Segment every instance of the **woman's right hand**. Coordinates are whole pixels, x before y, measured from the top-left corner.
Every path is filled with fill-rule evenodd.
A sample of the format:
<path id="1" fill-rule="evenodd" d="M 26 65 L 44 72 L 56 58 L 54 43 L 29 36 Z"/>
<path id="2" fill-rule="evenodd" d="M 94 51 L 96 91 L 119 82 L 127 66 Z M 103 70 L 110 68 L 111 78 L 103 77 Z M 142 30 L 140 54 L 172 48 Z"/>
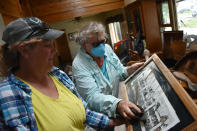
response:
<path id="1" fill-rule="evenodd" d="M 125 120 L 118 118 L 113 118 L 112 120 L 111 118 L 108 126 L 111 127 L 118 126 L 126 123 Z"/>
<path id="2" fill-rule="evenodd" d="M 136 117 L 134 113 L 134 112 L 131 111 L 131 109 L 137 110 L 135 111 L 138 113 L 142 113 L 141 109 L 139 108 L 134 104 L 128 101 L 122 100 L 118 103 L 117 108 L 117 110 L 120 115 L 126 120 L 129 121 Z"/>

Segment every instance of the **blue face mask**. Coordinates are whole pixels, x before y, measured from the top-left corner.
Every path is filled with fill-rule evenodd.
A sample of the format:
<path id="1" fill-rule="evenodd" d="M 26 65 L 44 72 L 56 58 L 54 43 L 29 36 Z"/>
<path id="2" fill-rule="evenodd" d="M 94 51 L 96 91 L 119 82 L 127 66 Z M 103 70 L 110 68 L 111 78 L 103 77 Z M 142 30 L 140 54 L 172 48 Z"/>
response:
<path id="1" fill-rule="evenodd" d="M 91 49 L 91 52 L 94 56 L 99 57 L 103 57 L 105 53 L 105 44 L 104 43 L 100 44 L 100 45 L 96 47 Z"/>

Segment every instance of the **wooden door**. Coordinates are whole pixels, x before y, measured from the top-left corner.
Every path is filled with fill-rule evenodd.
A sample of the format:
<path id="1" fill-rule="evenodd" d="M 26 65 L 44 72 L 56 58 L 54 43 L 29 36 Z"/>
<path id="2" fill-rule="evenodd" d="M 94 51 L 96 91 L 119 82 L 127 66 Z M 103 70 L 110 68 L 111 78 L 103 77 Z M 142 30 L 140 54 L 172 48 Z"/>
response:
<path id="1" fill-rule="evenodd" d="M 65 32 L 62 36 L 55 40 L 55 45 L 57 52 L 57 57 L 55 58 L 55 62 L 54 60 L 56 66 L 60 66 L 61 67 L 63 65 L 65 65 L 65 63 L 72 63 L 72 57 L 70 51 L 70 50 L 67 39 L 66 34 Z"/>
<path id="2" fill-rule="evenodd" d="M 146 41 L 146 47 L 149 51 L 153 53 L 154 52 L 161 51 L 162 47 L 161 39 L 161 35 L 158 17 L 157 10 L 156 1 L 154 0 L 139 0 L 130 4 L 126 7 L 126 12 L 130 15 L 131 21 L 128 20 L 128 26 L 130 27 L 132 27 L 132 31 L 129 31 L 133 37 L 136 37 L 139 31 L 139 29 L 144 37 L 145 35 Z M 130 26 L 129 25 L 130 23 Z"/>
<path id="3" fill-rule="evenodd" d="M 137 37 L 137 34 L 140 30 L 141 32 L 144 36 L 144 27 L 142 14 L 141 7 L 139 2 L 135 2 L 131 4 L 126 7 L 127 16 L 128 24 L 129 29 L 128 29 L 131 34 L 135 37 Z"/>

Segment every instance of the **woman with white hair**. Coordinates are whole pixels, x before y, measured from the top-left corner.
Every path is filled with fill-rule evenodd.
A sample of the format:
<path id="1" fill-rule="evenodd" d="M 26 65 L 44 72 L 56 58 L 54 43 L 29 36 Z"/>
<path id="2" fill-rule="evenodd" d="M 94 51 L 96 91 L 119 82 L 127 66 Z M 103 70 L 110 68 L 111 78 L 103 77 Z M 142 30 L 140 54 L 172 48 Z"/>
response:
<path id="1" fill-rule="evenodd" d="M 111 47 L 107 43 L 106 35 L 104 26 L 102 24 L 95 22 L 91 22 L 83 28 L 80 32 L 77 40 L 81 47 L 73 62 L 72 68 L 73 70 L 73 75 L 75 84 L 80 94 L 85 100 L 87 102 L 90 109 L 107 114 L 109 117 L 113 117 L 115 118 L 120 115 L 127 120 L 131 120 L 131 119 L 135 118 L 135 114 L 130 110 L 133 109 L 137 111 L 135 112 L 141 113 L 141 110 L 134 104 L 128 101 L 123 100 L 118 98 L 118 92 L 119 82 L 126 79 L 127 77 L 140 67 L 144 63 L 137 63 L 132 65 L 128 67 L 124 67 L 121 63 L 119 59 L 113 51 Z"/>

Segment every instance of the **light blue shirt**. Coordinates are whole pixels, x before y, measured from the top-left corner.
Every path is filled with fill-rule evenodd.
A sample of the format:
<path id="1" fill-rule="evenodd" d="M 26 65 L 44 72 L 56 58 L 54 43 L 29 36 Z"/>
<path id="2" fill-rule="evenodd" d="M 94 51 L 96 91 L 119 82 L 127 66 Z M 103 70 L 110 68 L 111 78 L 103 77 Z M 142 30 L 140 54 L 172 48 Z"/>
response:
<path id="1" fill-rule="evenodd" d="M 126 79 L 128 75 L 126 68 L 121 63 L 119 59 L 108 44 L 105 44 L 106 69 L 109 79 L 108 81 L 106 78 L 101 71 L 101 70 L 97 64 L 93 59 L 91 56 L 90 56 L 81 48 L 74 60 L 72 70 L 73 68 L 73 73 L 74 81 L 76 85 L 77 89 L 82 97 L 83 97 L 88 104 L 89 108 L 99 112 L 105 113 L 106 114 L 110 117 L 116 117 L 116 108 L 117 104 L 121 99 L 117 98 L 118 94 L 118 92 L 119 82 Z"/>
<path id="2" fill-rule="evenodd" d="M 103 57 L 103 64 L 101 68 L 100 67 L 102 74 L 103 72 L 103 74 L 107 79 L 108 81 L 109 79 L 109 78 L 106 67 L 106 59 L 107 58 Z"/>

